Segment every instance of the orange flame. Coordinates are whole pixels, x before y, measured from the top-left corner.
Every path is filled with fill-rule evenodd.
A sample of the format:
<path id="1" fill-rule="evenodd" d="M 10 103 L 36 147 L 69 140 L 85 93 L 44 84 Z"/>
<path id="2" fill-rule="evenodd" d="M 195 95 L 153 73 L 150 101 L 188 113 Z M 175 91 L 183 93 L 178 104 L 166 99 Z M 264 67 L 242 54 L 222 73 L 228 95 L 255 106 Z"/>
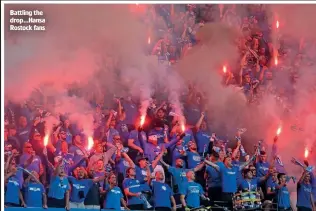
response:
<path id="1" fill-rule="evenodd" d="M 89 151 L 93 146 L 94 144 L 94 141 L 92 137 L 90 135 L 88 138 L 88 147 L 87 147 Z"/>
<path id="2" fill-rule="evenodd" d="M 276 134 L 277 134 L 278 137 L 282 131 L 282 127 L 280 126 L 277 130 Z"/>
<path id="3" fill-rule="evenodd" d="M 227 68 L 224 64 L 223 69 L 223 73 L 226 73 L 227 72 Z"/>
<path id="4" fill-rule="evenodd" d="M 277 67 L 278 64 L 278 59 L 279 58 L 275 57 L 274 62 Z"/>
<path id="5" fill-rule="evenodd" d="M 49 134 L 45 135 L 44 140 L 44 146 L 46 147 L 48 144 L 49 139 L 49 135 L 47 135 Z"/>
<path id="6" fill-rule="evenodd" d="M 306 148 L 305 147 L 304 157 L 307 158 L 309 154 L 309 150 Z"/>
<path id="7" fill-rule="evenodd" d="M 276 23 L 276 27 L 278 30 L 279 26 L 279 21 L 277 19 Z"/>
<path id="8" fill-rule="evenodd" d="M 151 39 L 152 38 L 148 37 L 148 41 L 147 41 L 149 45 L 151 43 Z"/>
<path id="9" fill-rule="evenodd" d="M 143 115 L 140 117 L 140 126 L 144 126 L 143 125 L 145 122 L 145 117 L 147 116 Z"/>

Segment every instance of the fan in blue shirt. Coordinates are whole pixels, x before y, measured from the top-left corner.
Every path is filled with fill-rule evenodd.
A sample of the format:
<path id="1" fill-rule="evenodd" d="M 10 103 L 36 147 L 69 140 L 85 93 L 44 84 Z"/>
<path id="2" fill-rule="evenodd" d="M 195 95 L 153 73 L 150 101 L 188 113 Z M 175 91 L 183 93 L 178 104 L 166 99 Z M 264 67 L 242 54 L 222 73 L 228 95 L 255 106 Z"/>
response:
<path id="1" fill-rule="evenodd" d="M 121 203 L 125 209 L 128 209 L 121 190 L 117 185 L 117 179 L 115 175 L 116 174 L 111 173 L 108 177 L 108 183 L 105 183 L 104 188 L 104 189 L 106 193 L 104 203 L 104 209 L 108 209 L 121 210 Z"/>
<path id="2" fill-rule="evenodd" d="M 47 200 L 46 193 L 44 187 L 38 180 L 39 176 L 38 175 L 34 170 L 30 176 L 25 180 L 24 185 L 24 196 L 27 207 L 35 207 L 39 208 L 43 207 L 43 208 L 47 209 Z"/>
<path id="3" fill-rule="evenodd" d="M 278 184 L 278 173 L 276 172 L 274 172 L 271 177 L 267 182 L 266 185 L 267 194 L 266 199 L 270 201 L 273 201 L 271 200 L 275 199 L 276 195 L 276 188 Z"/>
<path id="4" fill-rule="evenodd" d="M 169 185 L 162 182 L 164 178 L 163 172 L 157 171 L 155 175 L 155 181 L 153 181 L 151 185 L 153 193 L 153 199 L 155 210 L 164 210 L 168 207 L 171 211 L 171 207 L 174 209 L 172 210 L 176 210 L 176 204 L 175 200 L 173 196 L 173 192 Z"/>
<path id="5" fill-rule="evenodd" d="M 105 175 L 98 177 L 94 179 L 84 179 L 87 178 L 87 174 L 86 170 L 82 167 L 77 167 L 74 171 L 74 173 L 75 177 L 70 176 L 69 175 L 68 180 L 71 185 L 70 202 L 70 207 L 73 208 L 77 208 L 77 204 L 76 206 L 75 203 L 82 203 L 82 206 L 89 190 L 93 184 L 98 182 L 104 180 L 105 176 Z"/>
<path id="6" fill-rule="evenodd" d="M 53 174 L 51 178 L 48 194 L 47 193 L 48 199 L 47 201 L 48 207 L 62 208 L 66 207 L 69 211 L 70 207 L 69 200 L 69 196 L 70 186 L 67 178 L 67 174 L 66 174 L 61 162 L 59 162 L 55 169 Z"/>
<path id="7" fill-rule="evenodd" d="M 310 182 L 311 181 L 311 177 L 309 172 L 305 171 L 299 181 L 297 185 L 297 205 L 298 211 L 304 211 L 311 210 L 309 211 L 315 210 L 312 193 L 312 186 Z"/>
<path id="8" fill-rule="evenodd" d="M 232 158 L 230 157 L 225 157 L 223 161 L 224 165 L 220 166 L 208 160 L 205 160 L 204 162 L 217 170 L 221 174 L 222 190 L 222 201 L 227 201 L 227 202 L 231 208 L 232 204 L 232 196 L 237 190 L 237 176 L 239 172 L 247 166 L 255 159 L 256 155 L 255 154 L 252 158 L 238 167 L 232 165 Z"/>
<path id="9" fill-rule="evenodd" d="M 201 116 L 196 125 L 196 131 L 197 129 L 196 138 L 196 142 L 198 147 L 198 151 L 201 155 L 206 152 L 208 151 L 209 145 L 211 141 L 211 136 L 207 129 L 207 125 L 205 120 L 204 119 L 205 115 L 202 111 Z"/>
<path id="10" fill-rule="evenodd" d="M 21 205 L 26 208 L 26 204 L 25 203 L 21 192 L 23 180 L 22 181 L 21 177 L 23 174 L 24 173 L 20 170 L 18 170 L 13 166 L 11 166 L 10 170 L 5 176 L 4 180 L 6 189 L 5 194 L 5 204 L 8 206 L 20 207 L 20 202 L 21 200 Z"/>
<path id="11" fill-rule="evenodd" d="M 279 183 L 276 188 L 277 192 L 276 196 L 277 200 L 278 208 L 284 210 L 291 210 L 290 198 L 290 194 L 288 189 L 286 185 L 286 175 L 283 173 L 279 173 L 278 176 Z"/>
<path id="12" fill-rule="evenodd" d="M 155 129 L 150 130 L 148 134 L 148 137 L 149 141 L 157 141 L 157 143 L 158 145 L 163 143 L 167 143 L 169 142 L 169 138 L 168 129 L 166 128 L 164 129 L 165 126 L 164 125 L 163 121 L 159 119 L 155 119 L 153 124 L 154 128 Z"/>
<path id="13" fill-rule="evenodd" d="M 265 152 L 263 151 L 260 152 L 259 162 L 256 163 L 256 171 L 257 169 L 256 175 L 257 177 L 261 177 L 265 176 L 268 172 L 270 165 L 267 161 L 267 156 Z"/>
<path id="14" fill-rule="evenodd" d="M 143 202 L 141 198 L 140 198 L 142 194 L 143 189 L 139 181 L 137 180 L 136 179 L 136 172 L 135 168 L 131 167 L 129 167 L 126 171 L 126 177 L 123 182 L 123 186 L 125 195 L 127 199 L 127 202 L 129 209 L 134 210 L 142 210 L 143 208 Z"/>
<path id="15" fill-rule="evenodd" d="M 249 169 L 244 169 L 244 179 L 241 180 L 240 186 L 239 186 L 242 191 L 257 191 L 259 185 L 265 181 L 269 178 L 269 174 L 268 174 L 265 176 L 260 178 L 256 177 L 253 177 L 253 174 L 251 170 Z"/>
<path id="16" fill-rule="evenodd" d="M 197 151 L 197 146 L 195 142 L 191 141 L 188 144 L 189 150 L 186 154 L 187 156 L 188 168 L 191 169 L 195 168 L 197 165 L 201 163 L 202 159 L 202 158 L 198 152 Z"/>
<path id="17" fill-rule="evenodd" d="M 88 157 L 88 151 L 84 148 L 84 144 L 80 135 L 76 135 L 74 136 L 73 145 L 69 149 L 69 153 L 73 155 L 73 162 L 76 163 L 77 163 L 85 157 Z M 89 166 L 87 162 L 83 162 L 80 166 L 85 167 Z"/>
<path id="18" fill-rule="evenodd" d="M 187 172 L 191 170 L 195 172 L 200 171 L 204 166 L 204 162 L 200 164 L 193 169 L 185 169 L 184 166 L 184 161 L 181 159 L 177 159 L 176 162 L 176 166 L 174 167 L 167 164 L 162 160 L 161 161 L 162 164 L 166 167 L 173 178 L 174 186 L 175 186 L 177 190 L 178 188 L 179 190 L 182 185 L 182 184 L 187 182 L 187 178 L 186 176 Z M 175 192 L 179 192 L 177 191 L 175 190 Z"/>
<path id="19" fill-rule="evenodd" d="M 183 207 L 188 208 L 196 208 L 200 207 L 200 197 L 203 199 L 208 199 L 204 196 L 204 192 L 202 186 L 198 183 L 194 182 L 195 178 L 195 174 L 194 171 L 191 170 L 187 172 L 187 182 L 183 183 L 180 188 L 180 195 L 181 193 L 180 199 L 183 206 Z"/>

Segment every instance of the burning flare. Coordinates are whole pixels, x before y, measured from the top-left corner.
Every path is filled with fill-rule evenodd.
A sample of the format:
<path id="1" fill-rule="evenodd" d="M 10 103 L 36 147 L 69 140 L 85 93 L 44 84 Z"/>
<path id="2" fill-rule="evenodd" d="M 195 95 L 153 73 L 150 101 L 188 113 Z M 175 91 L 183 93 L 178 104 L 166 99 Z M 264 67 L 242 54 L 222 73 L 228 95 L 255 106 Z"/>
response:
<path id="1" fill-rule="evenodd" d="M 94 144 L 94 141 L 92 137 L 90 135 L 88 138 L 88 147 L 87 147 L 89 151 L 93 146 Z"/>
<path id="2" fill-rule="evenodd" d="M 147 42 L 149 45 L 151 42 L 151 38 L 149 36 Z"/>
<path id="3" fill-rule="evenodd" d="M 282 127 L 280 125 L 279 128 L 277 130 L 276 135 L 279 136 L 282 131 Z"/>
<path id="4" fill-rule="evenodd" d="M 182 132 L 185 132 L 185 125 L 183 123 L 181 126 Z"/>
<path id="5" fill-rule="evenodd" d="M 276 23 L 276 27 L 278 30 L 279 26 L 279 21 L 277 19 Z"/>
<path id="6" fill-rule="evenodd" d="M 145 122 L 145 117 L 147 116 L 143 115 L 140 117 L 140 126 L 142 127 L 143 126 Z"/>
<path id="7" fill-rule="evenodd" d="M 274 63 L 277 67 L 278 63 L 278 58 L 276 56 L 274 59 Z"/>
<path id="8" fill-rule="evenodd" d="M 227 72 L 227 68 L 225 64 L 223 67 L 223 73 L 226 73 Z"/>
<path id="9" fill-rule="evenodd" d="M 45 135 L 44 140 L 44 146 L 45 148 L 48 144 L 49 139 L 49 135 L 47 135 L 49 134 Z"/>
<path id="10" fill-rule="evenodd" d="M 305 148 L 304 157 L 307 158 L 308 158 L 309 152 L 308 148 Z"/>

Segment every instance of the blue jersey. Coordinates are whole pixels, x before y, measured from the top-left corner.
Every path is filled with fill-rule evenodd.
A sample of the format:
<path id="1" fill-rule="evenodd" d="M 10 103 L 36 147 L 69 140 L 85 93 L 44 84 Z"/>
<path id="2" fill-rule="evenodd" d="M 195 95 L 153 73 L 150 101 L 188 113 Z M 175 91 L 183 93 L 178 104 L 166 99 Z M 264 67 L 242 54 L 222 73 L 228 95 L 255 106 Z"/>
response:
<path id="1" fill-rule="evenodd" d="M 160 182 L 153 181 L 152 183 L 153 197 L 154 206 L 157 207 L 166 207 L 171 208 L 171 196 L 173 196 L 173 192 L 168 184 L 167 184 Z"/>
<path id="2" fill-rule="evenodd" d="M 183 184 L 182 184 L 180 188 L 180 193 L 181 195 L 185 195 L 185 199 L 188 207 L 195 208 L 199 207 L 200 205 L 200 196 L 205 193 L 204 192 L 203 189 L 201 185 L 195 182 L 187 182 Z"/>
<path id="3" fill-rule="evenodd" d="M 36 207 L 40 208 L 44 205 L 42 203 L 43 199 L 43 195 L 45 192 L 44 186 L 41 184 L 30 182 L 25 186 L 24 198 L 27 206 L 28 207 Z"/>
<path id="4" fill-rule="evenodd" d="M 124 191 L 127 187 L 129 190 L 129 192 L 134 193 L 138 193 L 142 191 L 142 187 L 139 181 L 135 179 L 126 178 L 123 182 L 123 185 Z M 139 204 L 143 204 L 143 202 L 139 197 L 131 196 L 127 196 L 127 204 L 130 205 Z"/>
<path id="5" fill-rule="evenodd" d="M 107 184 L 104 189 L 106 190 L 106 193 L 104 203 L 104 209 L 110 209 L 121 210 L 121 199 L 123 198 L 123 194 L 120 188 L 116 186 L 111 189 L 110 190 L 110 186 Z"/>
<path id="6" fill-rule="evenodd" d="M 297 207 L 303 207 L 307 208 L 312 209 L 312 202 L 311 200 L 312 188 L 311 184 L 308 184 L 300 183 L 298 184 L 297 185 Z"/>

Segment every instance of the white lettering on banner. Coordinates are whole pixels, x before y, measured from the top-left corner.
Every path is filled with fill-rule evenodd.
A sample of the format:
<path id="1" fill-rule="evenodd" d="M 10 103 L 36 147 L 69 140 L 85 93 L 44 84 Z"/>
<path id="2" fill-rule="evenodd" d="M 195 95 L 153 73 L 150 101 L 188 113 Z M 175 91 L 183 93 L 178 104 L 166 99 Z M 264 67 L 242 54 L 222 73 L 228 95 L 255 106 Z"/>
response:
<path id="1" fill-rule="evenodd" d="M 227 171 L 227 173 L 231 175 L 235 175 L 236 172 L 231 171 Z"/>
<path id="2" fill-rule="evenodd" d="M 162 186 L 162 190 L 166 191 L 167 188 L 164 186 Z"/>

